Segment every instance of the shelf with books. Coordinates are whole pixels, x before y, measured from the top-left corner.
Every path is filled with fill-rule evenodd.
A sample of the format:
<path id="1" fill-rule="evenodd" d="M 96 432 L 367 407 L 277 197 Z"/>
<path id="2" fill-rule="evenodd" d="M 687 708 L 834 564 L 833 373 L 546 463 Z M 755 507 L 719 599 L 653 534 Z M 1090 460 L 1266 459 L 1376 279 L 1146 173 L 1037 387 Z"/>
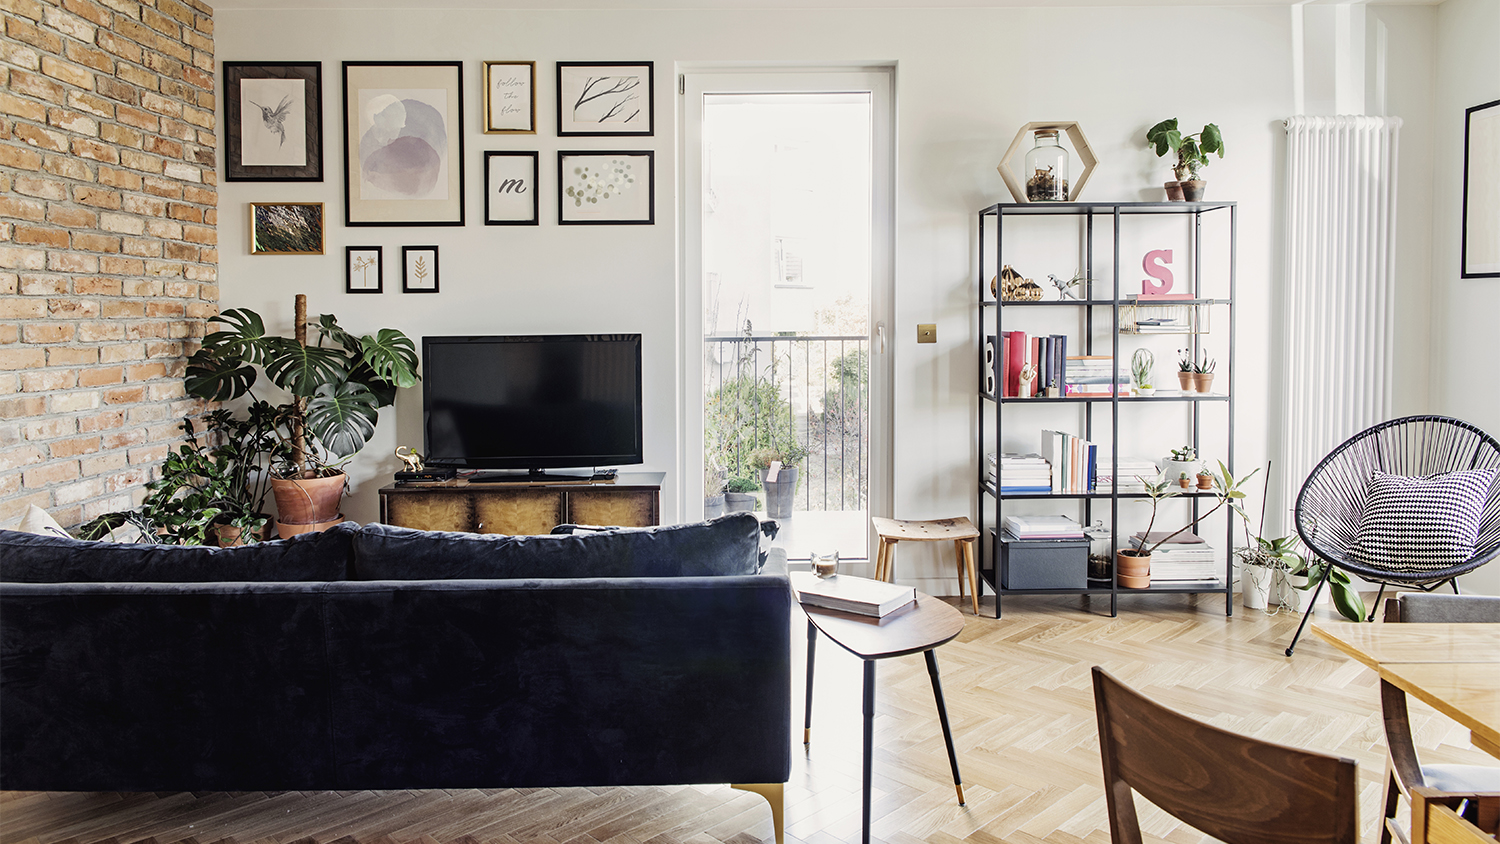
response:
<path id="1" fill-rule="evenodd" d="M 1035 449 L 1046 442 L 1045 428 L 1067 428 L 1067 435 L 1098 448 L 1086 476 L 1102 480 L 1115 469 L 1106 454 L 1119 455 L 1120 477 L 1129 477 L 1141 450 L 1160 447 L 1181 418 L 1184 431 L 1173 443 L 1220 455 L 1233 471 L 1236 203 L 1229 202 L 997 204 L 979 211 L 978 314 L 980 322 L 978 425 L 982 454 Z M 1010 514 L 1066 513 L 1086 525 L 1102 524 L 1102 534 L 1094 534 L 1096 554 L 1107 537 L 1109 555 L 1128 545 L 1126 528 L 1145 511 L 1136 502 L 1150 497 L 1136 483 L 1083 489 L 998 487 L 994 464 L 980 458 L 978 526 L 986 533 Z M 981 591 L 995 590 L 995 617 L 1001 616 L 1003 597 L 1015 594 L 1072 594 L 1109 597 L 1109 614 L 1117 614 L 1119 596 L 1141 592 L 1222 594 L 1232 614 L 1232 524 L 1216 513 L 1213 532 L 1222 518 L 1226 551 L 1215 559 L 1212 580 L 1165 580 L 1148 589 L 1125 589 L 1115 577 L 1089 580 L 1086 588 L 1042 590 L 1004 588 L 995 549 L 980 555 Z M 1210 348 L 1220 358 L 1213 392 L 1151 391 L 1143 396 L 1133 391 L 1132 353 L 1154 348 L 1161 369 L 1154 380 L 1177 385 L 1167 365 L 1168 343 L 1185 346 L 1188 361 L 1206 360 Z M 988 281 L 1004 266 L 1032 269 L 1028 275 L 1082 276 L 1075 300 L 1045 285 L 1043 300 L 996 301 Z M 1213 506 L 1213 491 L 1175 490 L 1191 523 Z M 1169 258 L 1177 251 L 1176 282 L 1151 262 Z M 1068 473 L 1077 487 L 1077 468 L 1053 467 Z M 1139 270 L 1156 280 L 1140 281 Z M 1022 218 L 1047 218 L 1030 224 Z"/>

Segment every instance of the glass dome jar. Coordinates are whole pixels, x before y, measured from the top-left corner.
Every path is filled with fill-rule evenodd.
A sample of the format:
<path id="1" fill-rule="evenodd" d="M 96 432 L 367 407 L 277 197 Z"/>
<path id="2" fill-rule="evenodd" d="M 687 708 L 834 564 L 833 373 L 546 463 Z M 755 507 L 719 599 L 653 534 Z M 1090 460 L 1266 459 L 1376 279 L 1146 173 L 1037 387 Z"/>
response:
<path id="1" fill-rule="evenodd" d="M 1035 146 L 1025 155 L 1024 170 L 1026 181 L 1026 193 L 1028 201 L 1068 201 L 1068 172 L 1069 156 L 1067 150 L 1058 144 L 1058 129 L 1039 129 L 1034 132 Z"/>

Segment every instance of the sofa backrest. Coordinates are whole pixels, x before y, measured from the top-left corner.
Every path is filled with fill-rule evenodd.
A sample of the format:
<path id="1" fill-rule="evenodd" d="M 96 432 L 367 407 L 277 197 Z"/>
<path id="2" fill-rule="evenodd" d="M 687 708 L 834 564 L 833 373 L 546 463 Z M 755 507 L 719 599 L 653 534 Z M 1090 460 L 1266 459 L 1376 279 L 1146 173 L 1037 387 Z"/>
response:
<path id="1" fill-rule="evenodd" d="M 420 580 L 607 577 L 692 577 L 754 574 L 760 568 L 760 523 L 755 516 L 742 512 L 706 522 L 648 528 L 626 528 L 571 535 L 517 536 L 425 531 L 374 524 L 365 526 L 354 538 L 354 580 Z"/>

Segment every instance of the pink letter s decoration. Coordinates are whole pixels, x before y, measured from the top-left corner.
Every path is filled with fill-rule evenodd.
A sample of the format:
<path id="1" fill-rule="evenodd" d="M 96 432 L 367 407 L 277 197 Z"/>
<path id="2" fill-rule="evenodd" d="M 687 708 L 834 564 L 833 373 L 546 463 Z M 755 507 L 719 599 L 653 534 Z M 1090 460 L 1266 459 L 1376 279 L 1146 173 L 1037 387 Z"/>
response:
<path id="1" fill-rule="evenodd" d="M 1173 287 L 1173 276 L 1171 270 L 1164 265 L 1172 262 L 1172 250 L 1167 250 L 1153 250 L 1147 253 L 1143 260 L 1143 269 L 1147 275 L 1160 281 L 1155 283 L 1150 279 L 1142 279 L 1142 295 L 1154 295 L 1167 294 Z M 1160 264 L 1154 263 L 1160 260 Z"/>

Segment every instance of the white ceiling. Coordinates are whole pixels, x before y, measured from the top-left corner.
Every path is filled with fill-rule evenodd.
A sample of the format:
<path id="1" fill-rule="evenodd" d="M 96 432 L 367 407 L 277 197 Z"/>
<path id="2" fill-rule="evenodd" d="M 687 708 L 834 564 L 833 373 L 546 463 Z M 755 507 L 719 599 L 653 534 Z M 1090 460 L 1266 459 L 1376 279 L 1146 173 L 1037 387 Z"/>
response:
<path id="1" fill-rule="evenodd" d="M 741 9 L 764 10 L 859 9 L 954 9 L 1028 7 L 1066 7 L 1197 6 L 1201 7 L 1337 5 L 1341 0 L 934 0 L 928 3 L 917 0 L 559 0 L 553 3 L 546 0 L 373 0 L 209 0 L 215 10 L 397 10 L 401 9 L 438 10 L 592 10 L 607 9 L 630 10 L 720 10 Z M 1366 0 L 1372 5 L 1439 5 L 1443 0 Z"/>

